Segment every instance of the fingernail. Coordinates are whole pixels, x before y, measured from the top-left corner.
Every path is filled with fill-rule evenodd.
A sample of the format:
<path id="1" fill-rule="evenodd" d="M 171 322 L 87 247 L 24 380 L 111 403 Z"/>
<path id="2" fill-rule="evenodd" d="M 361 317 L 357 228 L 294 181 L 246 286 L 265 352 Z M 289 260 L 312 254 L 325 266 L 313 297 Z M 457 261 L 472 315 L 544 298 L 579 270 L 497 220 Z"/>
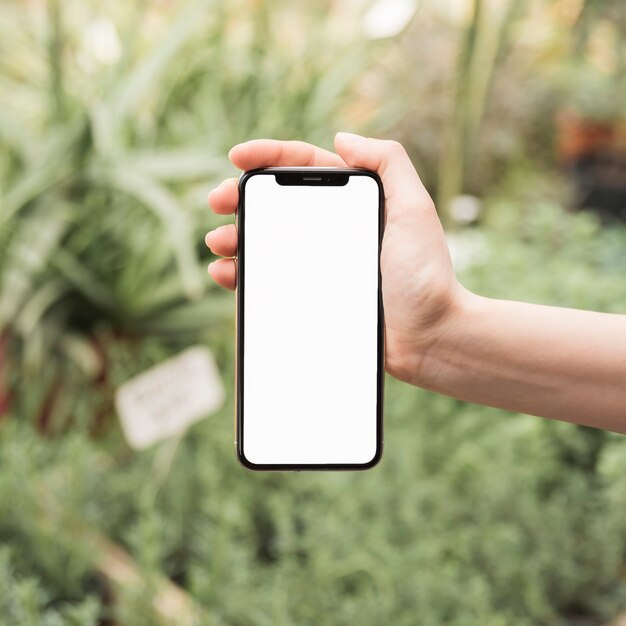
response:
<path id="1" fill-rule="evenodd" d="M 209 264 L 207 268 L 208 271 L 210 271 L 212 266 L 216 265 L 215 264 L 215 261 L 214 261 L 210 263 Z"/>
<path id="2" fill-rule="evenodd" d="M 351 142 L 361 141 L 365 138 L 357 134 L 346 132 L 339 132 L 336 134 L 336 138 L 342 141 Z"/>

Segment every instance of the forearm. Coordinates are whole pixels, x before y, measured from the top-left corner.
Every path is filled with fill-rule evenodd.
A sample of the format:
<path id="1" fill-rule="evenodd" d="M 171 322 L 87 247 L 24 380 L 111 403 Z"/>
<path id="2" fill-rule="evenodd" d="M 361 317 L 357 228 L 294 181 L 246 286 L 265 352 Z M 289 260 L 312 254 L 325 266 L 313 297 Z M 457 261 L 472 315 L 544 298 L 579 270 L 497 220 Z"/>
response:
<path id="1" fill-rule="evenodd" d="M 436 338 L 425 354 L 420 364 L 417 385 L 464 400 L 626 433 L 626 316 L 607 314 L 489 299 L 464 292 L 457 313 L 448 316 Z"/>

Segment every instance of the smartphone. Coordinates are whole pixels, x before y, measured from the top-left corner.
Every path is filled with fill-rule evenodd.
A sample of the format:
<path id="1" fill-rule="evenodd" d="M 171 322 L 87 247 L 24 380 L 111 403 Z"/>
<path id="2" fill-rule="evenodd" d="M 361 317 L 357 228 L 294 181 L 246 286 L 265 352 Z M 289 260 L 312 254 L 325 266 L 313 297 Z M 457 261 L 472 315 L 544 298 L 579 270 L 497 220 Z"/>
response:
<path id="1" fill-rule="evenodd" d="M 383 440 L 384 323 L 381 288 L 380 255 L 384 224 L 384 191 L 378 175 L 366 169 L 308 168 L 264 168 L 244 172 L 239 179 L 237 285 L 237 369 L 236 450 L 239 461 L 251 470 L 354 470 L 371 468 L 381 459 Z"/>

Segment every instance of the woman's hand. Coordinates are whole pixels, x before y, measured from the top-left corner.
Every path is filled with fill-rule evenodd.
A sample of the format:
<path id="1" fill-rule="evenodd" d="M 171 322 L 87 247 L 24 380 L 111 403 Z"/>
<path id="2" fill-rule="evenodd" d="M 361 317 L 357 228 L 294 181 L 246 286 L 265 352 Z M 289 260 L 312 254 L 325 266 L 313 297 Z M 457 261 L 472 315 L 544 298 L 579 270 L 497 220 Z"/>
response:
<path id="1" fill-rule="evenodd" d="M 382 285 L 386 333 L 386 368 L 389 373 L 402 380 L 416 384 L 421 382 L 420 373 L 424 357 L 437 340 L 445 321 L 454 315 L 465 292 L 456 280 L 443 231 L 432 201 L 403 147 L 397 142 L 367 138 L 347 133 L 338 133 L 335 139 L 336 154 L 303 142 L 260 139 L 238 144 L 229 153 L 230 160 L 242 170 L 272 166 L 316 166 L 359 167 L 375 171 L 381 176 L 385 193 L 386 223 L 381 256 Z M 217 255 L 227 257 L 209 264 L 209 274 L 222 286 L 234 290 L 236 282 L 236 265 L 237 233 L 234 225 L 226 225 L 208 233 L 205 240 L 208 247 Z M 238 202 L 238 182 L 235 177 L 225 180 L 209 194 L 209 204 L 218 215 L 235 213 Z"/>
<path id="2" fill-rule="evenodd" d="M 433 204 L 401 144 L 340 133 L 335 137 L 336 154 L 302 142 L 255 140 L 235 146 L 229 154 L 234 164 L 244 170 L 265 166 L 351 166 L 377 171 L 383 182 L 386 201 L 386 224 L 381 257 L 382 283 L 386 336 L 386 371 L 407 382 L 464 400 L 626 433 L 626 316 L 599 313 L 490 299 L 474 295 L 459 285 L 452 267 L 445 238 Z M 216 213 L 235 213 L 238 198 L 237 179 L 226 180 L 210 194 L 209 201 Z M 237 234 L 234 225 L 220 227 L 206 236 L 207 245 L 218 255 L 232 257 L 236 254 Z M 231 258 L 212 262 L 208 271 L 219 284 L 234 289 L 237 263 Z"/>

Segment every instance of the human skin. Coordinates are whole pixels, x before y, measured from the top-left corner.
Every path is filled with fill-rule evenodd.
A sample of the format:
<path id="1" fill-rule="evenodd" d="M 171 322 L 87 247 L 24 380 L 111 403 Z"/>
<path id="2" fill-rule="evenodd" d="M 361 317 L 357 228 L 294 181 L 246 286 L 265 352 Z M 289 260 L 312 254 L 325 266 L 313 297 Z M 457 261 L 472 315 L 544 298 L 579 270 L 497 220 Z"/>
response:
<path id="1" fill-rule="evenodd" d="M 233 147 L 228 155 L 234 165 L 243 170 L 271 166 L 317 166 L 362 167 L 379 173 L 385 190 L 386 223 L 381 254 L 382 291 L 385 316 L 385 360 L 387 372 L 402 381 L 466 401 L 626 433 L 626 316 L 484 298 L 465 289 L 455 276 L 443 230 L 433 203 L 403 147 L 395 141 L 367 138 L 345 132 L 335 136 L 335 153 L 303 142 L 262 139 L 248 141 Z M 225 257 L 210 264 L 208 270 L 214 281 L 226 288 L 235 289 L 237 233 L 234 223 L 208 232 L 205 242 L 217 256 Z M 217 214 L 234 214 L 238 203 L 237 178 L 226 179 L 209 194 L 209 204 Z"/>

